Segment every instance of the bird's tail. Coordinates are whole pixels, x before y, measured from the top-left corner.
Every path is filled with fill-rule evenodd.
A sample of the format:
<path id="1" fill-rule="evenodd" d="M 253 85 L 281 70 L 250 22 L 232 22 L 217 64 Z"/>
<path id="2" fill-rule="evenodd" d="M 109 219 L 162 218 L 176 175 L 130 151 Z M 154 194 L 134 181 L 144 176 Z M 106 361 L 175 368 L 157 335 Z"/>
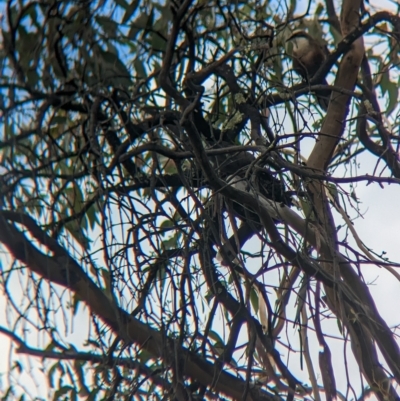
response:
<path id="1" fill-rule="evenodd" d="M 327 111 L 330 99 L 331 93 L 331 91 L 329 90 L 320 90 L 316 95 L 317 101 L 320 107 L 325 111 Z M 323 85 L 328 85 L 326 79 L 323 79 L 320 84 Z"/>

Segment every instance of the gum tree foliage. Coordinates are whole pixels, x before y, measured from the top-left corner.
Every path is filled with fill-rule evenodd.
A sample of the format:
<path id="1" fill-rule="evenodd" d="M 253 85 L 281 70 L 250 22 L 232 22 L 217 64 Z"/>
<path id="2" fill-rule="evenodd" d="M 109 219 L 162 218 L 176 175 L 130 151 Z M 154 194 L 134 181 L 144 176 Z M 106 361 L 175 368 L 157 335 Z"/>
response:
<path id="1" fill-rule="evenodd" d="M 378 400 L 394 400 L 400 378 L 400 353 L 395 331 L 382 319 L 363 277 L 363 269 L 386 269 L 398 280 L 397 266 L 363 244 L 352 221 L 362 213 L 355 189 L 366 182 L 374 186 L 400 183 L 399 143 L 397 106 L 400 23 L 397 9 L 383 11 L 356 0 L 339 2 L 229 1 L 41 1 L 12 0 L 3 4 L 0 85 L 1 131 L 0 224 L 2 297 L 6 306 L 1 322 L 1 342 L 10 345 L 8 373 L 1 377 L 5 399 L 44 397 L 58 399 L 224 399 L 255 400 L 361 398 L 373 393 Z M 315 76 L 303 83 L 291 69 L 290 47 L 284 43 L 294 29 L 306 30 L 331 52 Z M 312 93 L 326 88 L 318 83 L 326 76 L 332 93 L 328 112 L 320 110 Z M 368 155 L 369 175 L 356 174 L 359 155 Z M 345 371 L 347 381 L 338 384 L 337 377 Z M 343 353 L 343 359 L 334 359 L 332 353 Z"/>

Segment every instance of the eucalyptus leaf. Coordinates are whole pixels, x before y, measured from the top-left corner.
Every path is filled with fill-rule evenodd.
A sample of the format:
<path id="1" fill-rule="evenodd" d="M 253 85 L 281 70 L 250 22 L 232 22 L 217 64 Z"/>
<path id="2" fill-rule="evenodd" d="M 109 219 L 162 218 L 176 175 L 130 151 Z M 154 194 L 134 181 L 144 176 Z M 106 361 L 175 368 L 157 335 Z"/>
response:
<path id="1" fill-rule="evenodd" d="M 126 7 L 126 10 L 123 18 L 122 21 L 123 24 L 127 23 L 131 18 L 135 12 L 139 4 L 139 0 L 131 0 L 130 4 Z"/>

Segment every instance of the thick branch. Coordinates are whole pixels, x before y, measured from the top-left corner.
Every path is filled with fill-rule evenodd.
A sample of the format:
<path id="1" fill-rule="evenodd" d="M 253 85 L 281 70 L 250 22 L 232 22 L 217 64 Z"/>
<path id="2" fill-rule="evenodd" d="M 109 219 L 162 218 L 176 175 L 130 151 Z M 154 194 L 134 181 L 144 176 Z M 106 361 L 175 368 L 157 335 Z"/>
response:
<path id="1" fill-rule="evenodd" d="M 25 264 L 34 272 L 54 283 L 64 286 L 77 293 L 80 299 L 87 304 L 91 311 L 104 321 L 119 336 L 129 343 L 134 342 L 148 351 L 156 358 L 167 357 L 166 364 L 172 366 L 174 355 L 168 355 L 164 352 L 165 340 L 162 334 L 136 319 L 115 304 L 112 298 L 107 297 L 103 291 L 88 277 L 82 269 L 66 251 L 38 227 L 30 217 L 14 212 L 0 212 L 0 240 L 8 249 L 13 256 Z M 213 364 L 200 357 L 194 352 L 188 350 L 177 344 L 171 345 L 175 349 L 179 349 L 179 355 L 185 374 L 205 386 L 209 386 L 214 381 L 213 370 Z M 240 400 L 246 387 L 246 382 L 224 371 L 220 371 L 213 389 L 217 392 Z M 41 244 L 46 245 L 54 255 L 48 256 L 37 250 L 32 244 L 14 225 L 7 222 L 8 219 L 28 227 L 30 234 L 39 240 Z M 249 393 L 247 399 L 271 400 L 276 398 L 260 390 L 252 389 Z"/>

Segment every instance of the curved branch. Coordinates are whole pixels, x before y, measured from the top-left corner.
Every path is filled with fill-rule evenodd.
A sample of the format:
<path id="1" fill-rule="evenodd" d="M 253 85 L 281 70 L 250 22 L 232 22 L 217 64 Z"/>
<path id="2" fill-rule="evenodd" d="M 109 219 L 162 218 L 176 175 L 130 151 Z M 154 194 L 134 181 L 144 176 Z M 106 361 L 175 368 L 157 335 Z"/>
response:
<path id="1" fill-rule="evenodd" d="M 377 343 L 395 377 L 400 381 L 400 350 L 389 327 L 379 314 L 367 287 L 359 278 L 345 257 L 332 247 L 328 237 L 317 238 L 315 234 L 305 221 L 284 205 L 280 205 L 257 194 L 252 194 L 228 185 L 217 176 L 204 151 L 200 137 L 193 126 L 189 136 L 195 155 L 210 184 L 215 190 L 219 191 L 229 199 L 232 199 L 250 208 L 258 214 L 271 239 L 271 246 L 291 263 L 299 268 L 309 275 L 314 277 L 323 282 L 329 291 L 340 291 L 339 297 L 348 305 L 351 316 L 355 315 L 358 321 L 362 322 L 363 327 L 367 328 Z M 326 260 L 336 260 L 343 280 L 339 281 L 334 274 L 300 253 L 293 250 L 284 242 L 275 226 L 272 217 L 282 220 L 291 226 L 315 247 L 320 248 L 322 255 L 328 255 Z M 364 352 L 372 355 L 376 350 L 364 348 Z M 376 366 L 377 377 L 381 377 L 379 372 L 381 367 Z M 361 330 L 353 330 L 352 334 L 357 334 Z M 371 376 L 368 377 L 371 386 L 373 380 Z M 362 343 L 367 347 L 368 343 Z"/>
<path id="2" fill-rule="evenodd" d="M 8 330 L 3 327 L 0 327 L 0 333 L 2 333 L 11 339 L 17 346 L 16 352 L 22 354 L 33 356 L 43 359 L 68 360 L 87 362 L 93 364 L 104 365 L 112 368 L 116 366 L 122 366 L 134 370 L 138 370 L 140 374 L 152 380 L 155 384 L 168 390 L 171 384 L 166 380 L 159 376 L 164 373 L 165 369 L 152 370 L 144 364 L 134 360 L 130 357 L 120 358 L 122 357 L 115 357 L 115 358 L 88 352 L 81 352 L 70 349 L 64 350 L 61 352 L 50 350 L 40 349 L 31 347 L 13 332 Z"/>
<path id="3" fill-rule="evenodd" d="M 129 343 L 134 341 L 157 358 L 162 357 L 166 358 L 165 363 L 169 366 L 176 363 L 173 359 L 175 355 L 167 355 L 163 350 L 165 346 L 165 339 L 161 332 L 155 330 L 133 317 L 121 308 L 96 285 L 70 255 L 59 244 L 40 229 L 30 217 L 16 212 L 10 212 L 0 211 L 0 240 L 9 250 L 11 254 L 25 264 L 34 272 L 50 281 L 68 288 L 77 293 L 80 299 L 119 336 Z M 214 380 L 214 365 L 201 357 L 196 353 L 180 346 L 175 340 L 169 339 L 171 348 L 180 350 L 177 354 L 183 367 L 182 371 L 187 375 L 205 386 L 209 386 Z M 217 392 L 240 400 L 246 388 L 246 382 L 225 371 L 220 371 L 213 389 Z M 29 229 L 29 233 L 52 252 L 52 256 L 46 255 L 36 249 L 32 244 L 14 225 L 7 222 L 7 219 L 22 224 Z M 248 400 L 256 398 L 262 400 L 275 400 L 279 399 L 261 390 L 251 389 L 249 393 Z"/>

